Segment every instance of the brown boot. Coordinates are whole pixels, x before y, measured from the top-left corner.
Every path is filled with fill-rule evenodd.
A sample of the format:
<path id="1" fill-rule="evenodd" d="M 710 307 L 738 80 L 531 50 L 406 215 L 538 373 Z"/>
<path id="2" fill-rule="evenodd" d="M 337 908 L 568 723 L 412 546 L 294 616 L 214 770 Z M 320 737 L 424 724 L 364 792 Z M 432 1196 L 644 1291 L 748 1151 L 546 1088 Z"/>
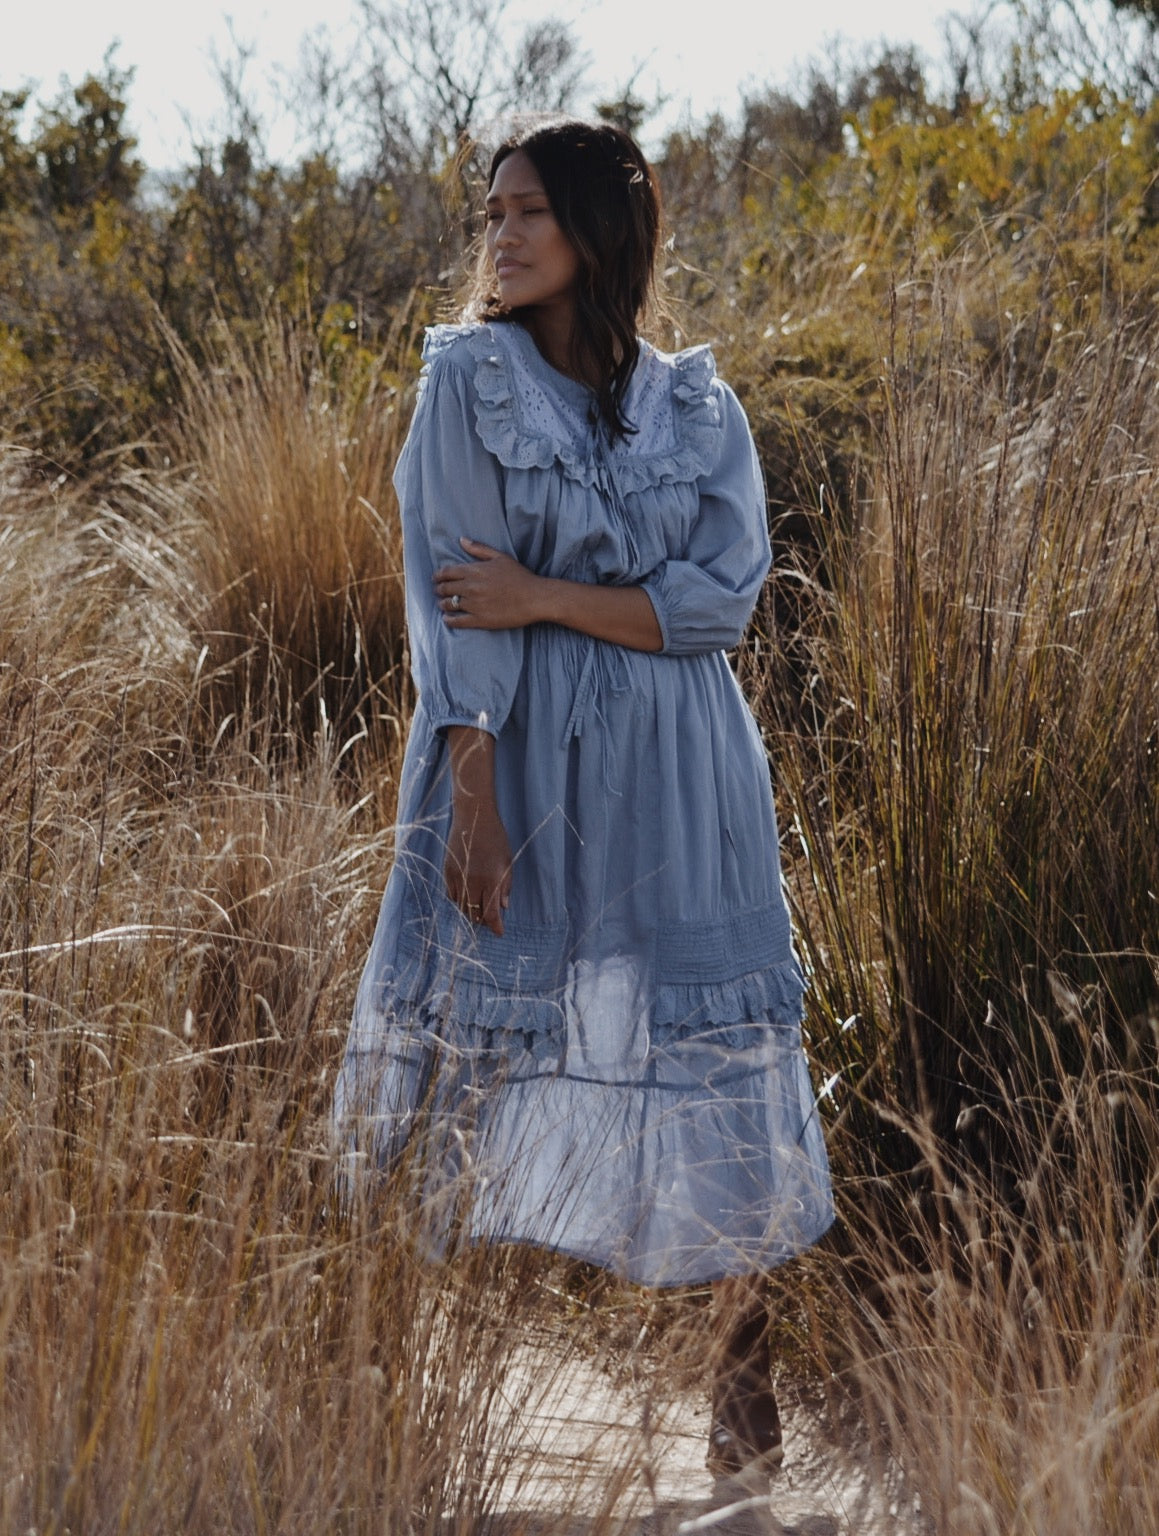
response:
<path id="1" fill-rule="evenodd" d="M 781 1422 L 771 1380 L 768 1318 L 763 1305 L 758 1312 L 747 1315 L 728 1331 L 712 1385 L 712 1415 L 706 1464 L 715 1477 L 732 1477 L 746 1468 L 767 1472 L 780 1465 L 783 1455 Z"/>

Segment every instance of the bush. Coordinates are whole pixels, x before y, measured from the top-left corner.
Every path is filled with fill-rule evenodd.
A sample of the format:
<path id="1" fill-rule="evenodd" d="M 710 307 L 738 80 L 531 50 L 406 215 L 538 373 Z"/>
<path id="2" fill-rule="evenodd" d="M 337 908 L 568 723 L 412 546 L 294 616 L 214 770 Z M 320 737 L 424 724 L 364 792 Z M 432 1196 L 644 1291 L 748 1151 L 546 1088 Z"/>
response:
<path id="1" fill-rule="evenodd" d="M 326 352 L 318 335 L 270 316 L 252 346 L 222 330 L 209 370 L 177 348 L 182 400 L 171 452 L 187 469 L 188 510 L 181 537 L 190 581 L 190 622 L 206 653 L 210 732 L 275 713 L 281 732 L 292 737 L 330 732 L 345 746 L 356 723 L 378 743 L 396 733 L 400 701 L 408 685 L 402 675 L 403 617 L 401 538 L 391 477 L 409 418 L 408 342 L 400 342 L 400 366 L 389 369 L 360 349 Z"/>

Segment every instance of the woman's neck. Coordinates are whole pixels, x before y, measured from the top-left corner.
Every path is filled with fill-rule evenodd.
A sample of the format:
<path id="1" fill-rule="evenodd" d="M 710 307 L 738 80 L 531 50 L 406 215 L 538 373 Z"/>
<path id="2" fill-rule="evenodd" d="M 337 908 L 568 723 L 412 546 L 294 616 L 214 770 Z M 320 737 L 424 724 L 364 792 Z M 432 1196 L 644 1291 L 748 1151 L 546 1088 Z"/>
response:
<path id="1" fill-rule="evenodd" d="M 541 306 L 526 310 L 521 320 L 543 358 L 557 371 L 595 388 L 595 381 L 582 376 L 578 371 L 572 348 L 572 340 L 575 316 L 574 306 Z"/>

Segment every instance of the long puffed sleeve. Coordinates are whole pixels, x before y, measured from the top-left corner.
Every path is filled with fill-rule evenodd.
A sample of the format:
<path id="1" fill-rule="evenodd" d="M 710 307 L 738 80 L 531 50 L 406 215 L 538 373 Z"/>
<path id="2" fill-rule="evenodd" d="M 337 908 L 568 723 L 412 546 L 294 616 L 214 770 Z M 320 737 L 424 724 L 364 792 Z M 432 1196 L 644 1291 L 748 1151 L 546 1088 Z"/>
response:
<path id="1" fill-rule="evenodd" d="M 726 385 L 716 381 L 724 436 L 721 451 L 713 470 L 699 480 L 699 508 L 682 557 L 662 561 L 643 582 L 656 613 L 665 653 L 692 654 L 731 648 L 741 640 L 771 562 L 763 478 L 749 426 L 740 402 Z"/>
<path id="2" fill-rule="evenodd" d="M 476 429 L 473 382 L 451 356 L 443 355 L 431 363 L 395 476 L 403 526 L 407 616 L 413 674 L 426 714 L 436 731 L 455 725 L 477 727 L 497 736 L 508 716 L 522 669 L 523 630 L 449 630 L 445 624 L 433 590 L 434 571 L 442 565 L 466 563 L 468 559 L 458 540 L 465 535 L 514 556 L 505 513 L 503 469 L 496 458 L 482 445 Z"/>

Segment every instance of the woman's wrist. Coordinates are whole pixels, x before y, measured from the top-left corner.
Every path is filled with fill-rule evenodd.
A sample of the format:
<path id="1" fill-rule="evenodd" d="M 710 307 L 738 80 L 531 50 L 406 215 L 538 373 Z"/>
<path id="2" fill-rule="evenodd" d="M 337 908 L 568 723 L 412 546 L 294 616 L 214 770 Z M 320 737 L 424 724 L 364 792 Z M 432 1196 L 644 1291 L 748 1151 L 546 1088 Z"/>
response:
<path id="1" fill-rule="evenodd" d="M 555 579 L 527 570 L 516 621 L 517 628 L 536 623 L 556 622 L 552 617 L 552 588 L 562 584 Z"/>
<path id="2" fill-rule="evenodd" d="M 493 792 L 475 792 L 455 787 L 452 793 L 452 818 L 459 826 L 469 832 L 501 821 L 497 800 Z"/>
<path id="3" fill-rule="evenodd" d="M 494 737 L 477 727 L 454 726 L 448 728 L 447 734 L 451 764 L 453 810 L 457 817 L 472 821 L 491 815 L 498 817 L 494 767 Z"/>

